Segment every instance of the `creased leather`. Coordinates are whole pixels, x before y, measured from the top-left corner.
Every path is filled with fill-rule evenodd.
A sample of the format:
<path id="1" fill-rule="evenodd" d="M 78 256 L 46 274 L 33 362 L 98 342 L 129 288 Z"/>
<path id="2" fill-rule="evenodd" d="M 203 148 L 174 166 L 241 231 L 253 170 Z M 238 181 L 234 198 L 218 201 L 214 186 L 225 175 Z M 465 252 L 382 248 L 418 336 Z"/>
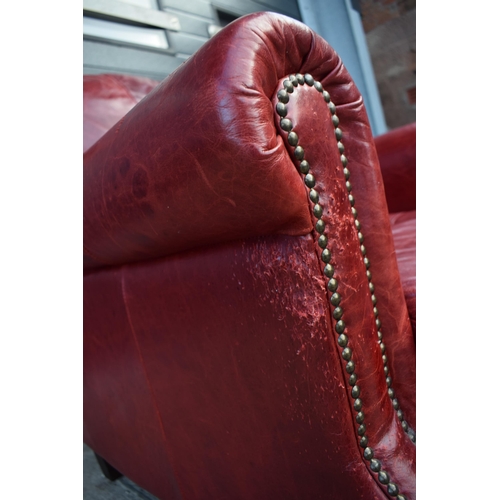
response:
<path id="1" fill-rule="evenodd" d="M 84 224 L 86 383 L 86 431 L 101 455 L 159 498 L 228 498 L 254 499 L 387 498 L 387 492 L 367 466 L 357 442 L 352 405 L 332 325 L 324 278 L 321 272 L 307 192 L 275 121 L 275 95 L 280 81 L 291 72 L 311 73 L 329 92 L 337 106 L 358 210 L 368 251 L 394 386 L 408 422 L 414 427 L 414 358 L 413 337 L 400 280 L 380 169 L 362 99 L 335 51 L 304 25 L 283 16 L 265 13 L 243 17 L 220 32 L 103 136 L 84 154 Z M 370 444 L 408 500 L 415 498 L 415 449 L 398 422 L 387 396 L 367 283 L 346 196 L 327 108 L 316 90 L 308 89 L 290 110 L 307 155 L 311 154 L 322 195 L 330 200 L 325 215 L 346 311 L 346 320 L 357 366 Z M 153 455 L 140 464 L 148 441 L 155 440 Z M 131 454 L 127 444 L 137 438 Z M 164 468 L 163 485 L 157 475 Z"/>

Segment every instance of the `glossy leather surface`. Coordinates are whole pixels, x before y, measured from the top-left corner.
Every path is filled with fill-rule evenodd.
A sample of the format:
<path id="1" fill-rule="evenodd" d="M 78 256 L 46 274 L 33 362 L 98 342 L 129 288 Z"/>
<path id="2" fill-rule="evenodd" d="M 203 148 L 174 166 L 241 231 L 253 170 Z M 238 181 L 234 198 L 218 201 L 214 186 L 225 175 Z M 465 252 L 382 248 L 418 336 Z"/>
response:
<path id="1" fill-rule="evenodd" d="M 102 316 L 129 323 L 131 328 L 122 330 L 126 340 L 94 353 L 95 361 L 117 375 L 99 389 L 99 399 L 91 389 L 86 392 L 87 412 L 107 416 L 95 424 L 99 431 L 95 450 L 126 475 L 162 499 L 171 499 L 170 493 L 178 488 L 182 499 L 323 499 L 386 498 L 382 487 L 374 480 L 361 455 L 341 361 L 332 333 L 321 272 L 311 236 L 298 237 L 277 236 L 232 243 L 140 264 L 91 273 L 92 286 L 101 289 L 117 288 L 113 294 L 103 294 L 84 314 L 98 324 Z M 415 450 L 395 420 L 394 412 L 386 410 L 381 435 L 398 466 L 390 469 L 393 478 L 412 485 L 411 466 Z M 141 358 L 149 386 L 138 387 L 120 373 L 132 365 L 133 371 Z M 155 436 L 153 457 L 144 456 L 139 447 L 150 436 Z M 103 329 L 88 329 L 95 344 L 102 343 Z M 164 469 L 162 484 L 151 483 L 150 476 Z M 146 411 L 152 398 L 161 423 Z M 127 401 L 125 407 L 116 403 L 121 394 Z M 94 438 L 93 420 L 88 426 L 90 436 Z M 136 351 L 124 346 L 136 342 Z M 84 294 L 93 292 L 86 283 Z M 370 349 L 365 356 L 368 361 L 373 355 Z M 363 399 L 370 400 L 367 387 Z M 126 419 L 130 425 L 116 425 Z M 155 449 L 162 445 L 164 454 Z"/>
<path id="2" fill-rule="evenodd" d="M 394 212 L 410 211 L 416 209 L 416 122 L 393 130 L 385 134 L 376 137 L 375 142 L 382 172 L 389 211 Z"/>
<path id="3" fill-rule="evenodd" d="M 274 112 L 279 83 L 288 73 L 310 73 L 328 90 L 338 109 L 356 202 L 372 270 L 393 385 L 409 425 L 415 427 L 415 356 L 412 332 L 396 262 L 391 229 L 376 152 L 361 97 L 334 50 L 304 25 L 275 14 L 258 14 L 239 19 L 217 35 L 89 149 L 84 157 L 85 438 L 95 451 L 123 473 L 160 498 L 386 499 L 387 493 L 362 457 L 344 366 L 336 340 L 308 196 Z M 345 311 L 346 330 L 356 365 L 369 443 L 392 479 L 409 500 L 415 498 L 415 448 L 399 424 L 388 397 L 366 274 L 351 214 L 329 112 L 319 92 L 305 86 L 290 97 L 289 113 L 315 174 L 320 195 L 326 200 L 324 217 Z"/>
<path id="4" fill-rule="evenodd" d="M 381 434 L 376 436 L 383 442 L 383 422 L 378 420 L 392 409 L 388 398 L 373 314 L 368 283 L 346 189 L 344 176 L 329 111 L 321 95 L 313 88 L 303 85 L 290 96 L 287 118 L 291 119 L 316 181 L 315 188 L 325 202 L 323 218 L 327 224 L 325 232 L 331 245 L 332 261 L 339 283 L 339 292 L 344 298 L 341 304 L 344 311 L 343 320 L 347 323 L 346 332 L 353 346 L 353 360 L 362 352 L 367 361 L 359 364 L 359 379 L 371 387 L 363 400 L 372 410 L 372 423 L 367 417 L 367 436 L 372 424 Z M 380 172 L 368 122 L 360 97 L 342 95 L 332 83 L 342 74 L 343 67 L 320 81 L 336 105 L 342 133 L 354 197 L 372 275 L 380 318 L 395 392 L 410 426 L 415 427 L 415 345 L 399 274 L 391 232 Z M 369 345 L 374 351 L 368 355 Z M 281 132 L 285 142 L 286 134 Z"/>

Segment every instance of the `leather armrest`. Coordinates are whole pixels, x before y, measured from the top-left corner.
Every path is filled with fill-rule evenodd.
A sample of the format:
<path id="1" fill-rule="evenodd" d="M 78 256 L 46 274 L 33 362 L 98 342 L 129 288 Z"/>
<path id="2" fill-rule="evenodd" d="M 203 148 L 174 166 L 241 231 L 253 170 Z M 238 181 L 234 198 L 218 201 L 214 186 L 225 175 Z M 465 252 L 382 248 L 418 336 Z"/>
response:
<path id="1" fill-rule="evenodd" d="M 325 467 L 338 474 L 337 489 L 342 489 L 342 469 L 361 473 L 371 492 L 363 495 L 359 483 L 341 496 L 325 488 L 337 498 L 384 498 L 386 491 L 413 499 L 415 462 L 414 343 L 396 260 L 381 171 L 362 98 L 334 49 L 303 24 L 280 15 L 260 13 L 238 19 L 220 32 L 155 89 L 85 153 L 84 160 L 84 253 L 86 270 L 114 265 L 86 275 L 88 347 L 87 361 L 110 359 L 98 365 L 120 370 L 115 342 L 136 353 L 137 367 L 154 376 L 143 382 L 162 400 L 155 410 L 177 436 L 199 435 L 199 457 L 212 457 L 212 444 L 226 440 L 228 426 L 210 424 L 220 417 L 221 401 L 239 406 L 242 393 L 259 433 L 235 439 L 238 446 L 255 440 L 258 459 L 245 457 L 241 474 L 251 478 L 257 467 L 265 468 L 263 441 L 274 443 L 284 461 L 298 453 L 281 454 L 287 437 L 317 443 L 342 466 Z M 287 399 L 296 380 L 308 382 L 299 399 L 278 405 L 277 417 L 293 422 L 283 440 L 276 441 L 277 428 L 267 416 L 272 403 L 261 404 L 262 392 L 276 398 L 251 372 L 270 373 L 264 348 L 280 371 L 268 376 Z M 310 393 L 332 405 L 309 419 L 300 408 L 311 407 Z M 225 367 L 242 365 L 235 351 L 241 341 L 250 371 L 224 372 Z M 191 410 L 170 415 L 179 395 Z M 175 459 L 189 463 L 193 455 L 181 446 Z M 205 400 L 210 413 L 204 424 L 199 416 Z M 105 354 L 102 338 L 114 335 Z M 220 453 L 224 463 L 233 460 L 232 453 Z M 224 481 L 236 477 L 226 465 Z M 92 438 L 106 427 L 97 421 Z M 307 425 L 319 425 L 320 431 L 308 434 Z M 103 384 L 98 380 L 93 393 L 100 395 Z M 345 435 L 351 444 L 345 447 L 337 437 Z M 156 258 L 155 262 L 113 266 Z M 283 378 L 284 368 L 291 367 L 290 377 Z M 251 427 L 242 424 L 238 436 Z M 184 486 L 193 483 L 184 476 Z"/>
<path id="2" fill-rule="evenodd" d="M 357 145 L 353 150 L 367 164 L 377 163 L 370 128 L 356 125 L 362 105 L 362 98 L 335 51 L 310 29 L 283 16 L 267 14 L 233 24 L 214 37 L 139 103 L 84 154 L 84 269 L 89 269 L 156 258 L 210 244 L 269 234 L 303 235 L 309 233 L 313 228 L 303 182 L 274 124 L 275 110 L 271 100 L 276 93 L 279 80 L 291 73 L 310 73 L 326 87 L 339 107 L 343 105 L 353 116 L 352 126 L 343 129 L 347 137 L 351 133 Z"/>
<path id="3" fill-rule="evenodd" d="M 416 210 L 416 122 L 396 129 L 375 138 L 375 143 L 382 173 L 389 213 Z"/>

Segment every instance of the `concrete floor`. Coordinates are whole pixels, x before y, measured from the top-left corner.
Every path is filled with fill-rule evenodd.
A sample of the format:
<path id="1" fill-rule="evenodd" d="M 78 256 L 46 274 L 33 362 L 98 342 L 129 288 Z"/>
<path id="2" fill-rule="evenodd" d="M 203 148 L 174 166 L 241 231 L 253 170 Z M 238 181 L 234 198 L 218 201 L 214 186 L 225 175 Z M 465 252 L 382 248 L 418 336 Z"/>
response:
<path id="1" fill-rule="evenodd" d="M 147 492 L 125 477 L 123 476 L 115 481 L 110 481 L 104 477 L 95 458 L 93 451 L 84 444 L 83 447 L 83 500 L 159 500 Z"/>

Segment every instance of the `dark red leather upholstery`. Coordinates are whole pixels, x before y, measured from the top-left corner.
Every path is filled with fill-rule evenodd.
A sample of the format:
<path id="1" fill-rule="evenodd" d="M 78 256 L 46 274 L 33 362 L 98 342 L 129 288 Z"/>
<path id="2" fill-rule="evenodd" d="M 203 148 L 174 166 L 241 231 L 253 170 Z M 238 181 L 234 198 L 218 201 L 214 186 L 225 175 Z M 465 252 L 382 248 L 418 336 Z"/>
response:
<path id="1" fill-rule="evenodd" d="M 396 212 L 411 211 L 416 209 L 416 123 L 412 123 L 393 130 L 385 134 L 376 137 L 375 142 L 383 178 L 389 212 Z"/>
<path id="2" fill-rule="evenodd" d="M 388 498 L 387 477 L 372 470 L 360 442 L 361 427 L 365 426 L 368 445 L 390 479 L 408 499 L 415 498 L 415 448 L 399 421 L 388 392 L 367 272 L 355 227 L 330 111 L 321 93 L 304 83 L 291 93 L 287 111 L 315 177 L 339 292 L 363 413 L 363 424 L 346 367 L 329 294 L 310 193 L 276 111 L 277 93 L 289 73 L 311 74 L 328 91 L 337 109 L 354 197 L 370 265 L 392 387 L 409 426 L 415 429 L 415 356 L 412 330 L 396 261 L 391 228 L 376 151 L 361 97 L 336 53 L 306 26 L 283 16 L 264 13 L 243 17 L 224 29 L 148 95 L 84 154 L 84 440 L 121 472 L 162 499 L 324 499 Z"/>
<path id="3" fill-rule="evenodd" d="M 409 211 L 390 214 L 391 223 L 400 275 L 414 335 L 416 335 L 416 211 Z"/>
<path id="4" fill-rule="evenodd" d="M 412 123 L 376 137 L 375 142 L 384 181 L 385 192 L 389 210 L 392 213 L 390 217 L 400 275 L 414 334 L 416 334 L 416 123 Z"/>

